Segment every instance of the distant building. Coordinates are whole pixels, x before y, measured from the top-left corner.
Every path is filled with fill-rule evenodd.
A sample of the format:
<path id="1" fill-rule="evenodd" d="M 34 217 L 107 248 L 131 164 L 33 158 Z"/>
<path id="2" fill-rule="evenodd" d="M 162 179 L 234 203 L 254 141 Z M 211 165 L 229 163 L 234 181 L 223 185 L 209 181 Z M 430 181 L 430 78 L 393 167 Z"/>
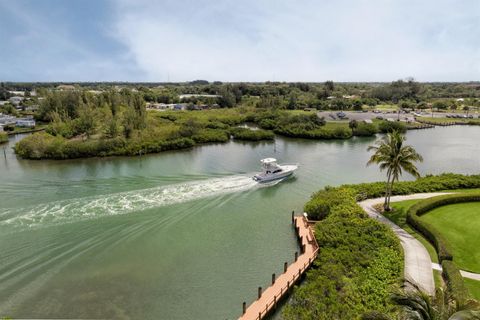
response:
<path id="1" fill-rule="evenodd" d="M 7 91 L 12 95 L 16 96 L 20 96 L 24 97 L 25 96 L 25 92 L 23 91 Z"/>
<path id="2" fill-rule="evenodd" d="M 194 98 L 198 97 L 209 98 L 216 98 L 221 97 L 220 95 L 202 94 L 181 94 L 183 95 L 179 95 L 180 100 L 181 99 Z"/>
<path id="3" fill-rule="evenodd" d="M 16 123 L 16 117 L 8 115 L 0 114 L 0 125 L 4 125 L 2 126 L 14 124 Z"/>
<path id="4" fill-rule="evenodd" d="M 372 124 L 374 122 L 370 119 L 366 119 L 365 118 L 364 123 L 368 124 Z"/>
<path id="5" fill-rule="evenodd" d="M 76 89 L 74 85 L 59 85 L 55 88 L 58 90 L 63 91 L 71 91 Z"/>
<path id="6" fill-rule="evenodd" d="M 24 99 L 23 97 L 19 96 L 14 96 L 9 99 L 10 103 L 12 103 L 14 105 L 19 105 Z"/>
<path id="7" fill-rule="evenodd" d="M 36 124 L 34 119 L 26 118 L 16 119 L 15 125 L 18 127 L 24 127 L 31 128 L 35 127 Z"/>
<path id="8" fill-rule="evenodd" d="M 175 104 L 173 109 L 178 111 L 182 110 L 186 110 L 187 106 L 186 108 L 186 105 L 182 104 Z"/>

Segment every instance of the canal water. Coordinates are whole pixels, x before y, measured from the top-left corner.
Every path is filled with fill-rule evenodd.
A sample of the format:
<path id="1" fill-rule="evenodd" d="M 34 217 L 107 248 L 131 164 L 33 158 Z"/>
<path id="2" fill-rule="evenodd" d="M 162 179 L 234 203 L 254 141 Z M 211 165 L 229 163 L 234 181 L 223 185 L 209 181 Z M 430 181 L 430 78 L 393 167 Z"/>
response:
<path id="1" fill-rule="evenodd" d="M 0 146 L 0 315 L 20 318 L 198 319 L 236 319 L 241 312 L 242 302 L 255 300 L 258 286 L 267 286 L 273 273 L 281 273 L 285 261 L 291 262 L 297 247 L 290 221 L 291 210 L 300 211 L 313 192 L 325 186 L 384 179 L 376 168 L 364 166 L 369 156 L 366 149 L 375 138 L 359 138 L 343 141 L 318 141 L 277 138 L 275 143 L 244 143 L 234 142 L 197 147 L 193 149 L 131 158 L 125 157 L 60 161 L 31 161 L 17 159 L 10 148 L 22 136 L 17 136 L 7 145 Z M 445 172 L 480 173 L 480 128 L 461 126 L 408 132 L 408 140 L 426 159 L 419 166 L 422 174 Z M 259 159 L 274 156 L 281 163 L 300 163 L 296 176 L 280 183 L 259 186 L 250 178 L 259 168 Z"/>

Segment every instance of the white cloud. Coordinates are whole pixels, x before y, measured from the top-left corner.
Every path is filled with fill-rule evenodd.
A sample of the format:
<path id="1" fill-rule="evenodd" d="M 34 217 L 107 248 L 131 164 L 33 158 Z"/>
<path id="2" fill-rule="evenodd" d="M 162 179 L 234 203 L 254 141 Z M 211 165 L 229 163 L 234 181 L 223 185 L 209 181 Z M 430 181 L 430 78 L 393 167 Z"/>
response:
<path id="1" fill-rule="evenodd" d="M 478 1 L 388 1 L 346 1 L 163 1 L 159 2 L 124 0 L 112 3 L 116 6 L 116 22 L 114 27 L 117 40 L 125 44 L 133 58 L 146 75 L 148 81 L 182 81 L 200 78 L 212 80 L 243 81 L 283 80 L 288 81 L 322 81 L 328 79 L 339 81 L 387 81 L 412 75 L 421 81 L 445 81 L 478 80 L 480 75 L 480 49 L 477 40 L 480 36 L 480 6 Z"/>

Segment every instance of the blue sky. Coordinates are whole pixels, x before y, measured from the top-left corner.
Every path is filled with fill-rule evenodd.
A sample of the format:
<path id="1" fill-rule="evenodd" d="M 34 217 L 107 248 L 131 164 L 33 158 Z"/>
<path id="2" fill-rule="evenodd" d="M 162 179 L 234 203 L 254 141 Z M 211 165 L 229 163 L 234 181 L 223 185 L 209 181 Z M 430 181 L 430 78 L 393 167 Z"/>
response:
<path id="1" fill-rule="evenodd" d="M 476 0 L 301 0 L 297 1 L 271 0 L 196 0 L 112 0 L 105 1 L 83 0 L 0 0 L 0 81 L 187 81 L 197 79 L 229 81 L 322 81 L 330 79 L 337 81 L 390 81 L 411 76 L 421 81 L 465 81 L 480 80 L 480 1 Z"/>

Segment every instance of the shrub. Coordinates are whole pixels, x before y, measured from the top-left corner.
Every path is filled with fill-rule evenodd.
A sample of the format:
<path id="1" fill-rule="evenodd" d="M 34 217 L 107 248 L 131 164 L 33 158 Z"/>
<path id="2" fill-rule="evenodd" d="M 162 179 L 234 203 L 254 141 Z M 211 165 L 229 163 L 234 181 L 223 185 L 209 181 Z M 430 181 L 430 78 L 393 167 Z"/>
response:
<path id="1" fill-rule="evenodd" d="M 381 312 L 392 315 L 392 309 L 389 305 L 389 294 L 401 276 L 403 265 L 398 239 L 388 227 L 373 219 L 368 218 L 356 201 L 383 196 L 385 185 L 384 181 L 336 187 L 326 187 L 313 195 L 305 205 L 305 210 L 311 218 L 321 219 L 316 225 L 315 235 L 320 247 L 320 252 L 314 264 L 314 268 L 307 272 L 305 284 L 296 289 L 291 301 L 284 309 L 284 319 L 355 319 Z M 465 188 L 480 188 L 480 175 L 443 174 L 438 176 L 427 176 L 416 181 L 398 182 L 393 194 L 403 194 Z M 462 303 L 467 295 L 463 282 L 454 264 L 448 260 L 443 260 L 445 277 L 452 293 L 458 303 Z"/>
<path id="2" fill-rule="evenodd" d="M 453 259 L 452 251 L 448 242 L 438 230 L 433 226 L 419 219 L 420 216 L 438 207 L 450 204 L 475 201 L 480 201 L 480 194 L 453 194 L 451 195 L 447 195 L 429 198 L 417 203 L 410 208 L 407 213 L 407 222 L 410 224 L 428 239 L 435 247 L 440 261 Z"/>
<path id="3" fill-rule="evenodd" d="M 452 297 L 456 302 L 458 306 L 463 306 L 465 302 L 469 299 L 469 293 L 464 283 L 464 281 L 459 269 L 453 261 L 445 260 L 442 263 L 442 275 L 446 282 L 449 291 Z"/>
<path id="4" fill-rule="evenodd" d="M 229 135 L 226 130 L 216 129 L 210 129 L 206 128 L 208 129 L 201 129 L 195 134 L 190 137 L 196 142 L 199 143 L 223 142 L 227 142 L 230 138 Z"/>
<path id="5" fill-rule="evenodd" d="M 3 143 L 8 142 L 8 134 L 3 132 L 0 132 L 0 144 Z"/>
<path id="6" fill-rule="evenodd" d="M 385 133 L 389 133 L 395 130 L 400 132 L 405 133 L 407 129 L 405 123 L 398 121 L 382 121 L 378 126 L 380 132 Z"/>
<path id="7" fill-rule="evenodd" d="M 378 131 L 377 127 L 374 124 L 370 123 L 360 123 L 354 131 L 354 135 L 357 136 L 371 136 L 375 135 Z"/>
<path id="8" fill-rule="evenodd" d="M 231 133 L 234 139 L 239 140 L 253 141 L 268 140 L 272 140 L 274 139 L 274 135 L 271 131 L 263 130 L 253 130 L 246 128 L 242 128 L 236 127 L 238 128 L 232 128 Z"/>
<path id="9" fill-rule="evenodd" d="M 368 218 L 356 201 L 355 189 L 350 187 L 331 188 L 327 187 L 313 195 L 311 200 L 304 206 L 310 217 L 321 218 L 315 227 L 315 235 L 320 247 L 320 252 L 314 264 L 314 268 L 307 272 L 307 277 L 304 285 L 296 289 L 291 301 L 285 308 L 283 313 L 285 319 L 355 319 L 360 318 L 362 314 L 370 314 L 375 311 L 390 313 L 389 298 L 392 288 L 398 285 L 398 281 L 402 272 L 402 255 L 398 239 L 388 227 L 373 219 Z"/>

